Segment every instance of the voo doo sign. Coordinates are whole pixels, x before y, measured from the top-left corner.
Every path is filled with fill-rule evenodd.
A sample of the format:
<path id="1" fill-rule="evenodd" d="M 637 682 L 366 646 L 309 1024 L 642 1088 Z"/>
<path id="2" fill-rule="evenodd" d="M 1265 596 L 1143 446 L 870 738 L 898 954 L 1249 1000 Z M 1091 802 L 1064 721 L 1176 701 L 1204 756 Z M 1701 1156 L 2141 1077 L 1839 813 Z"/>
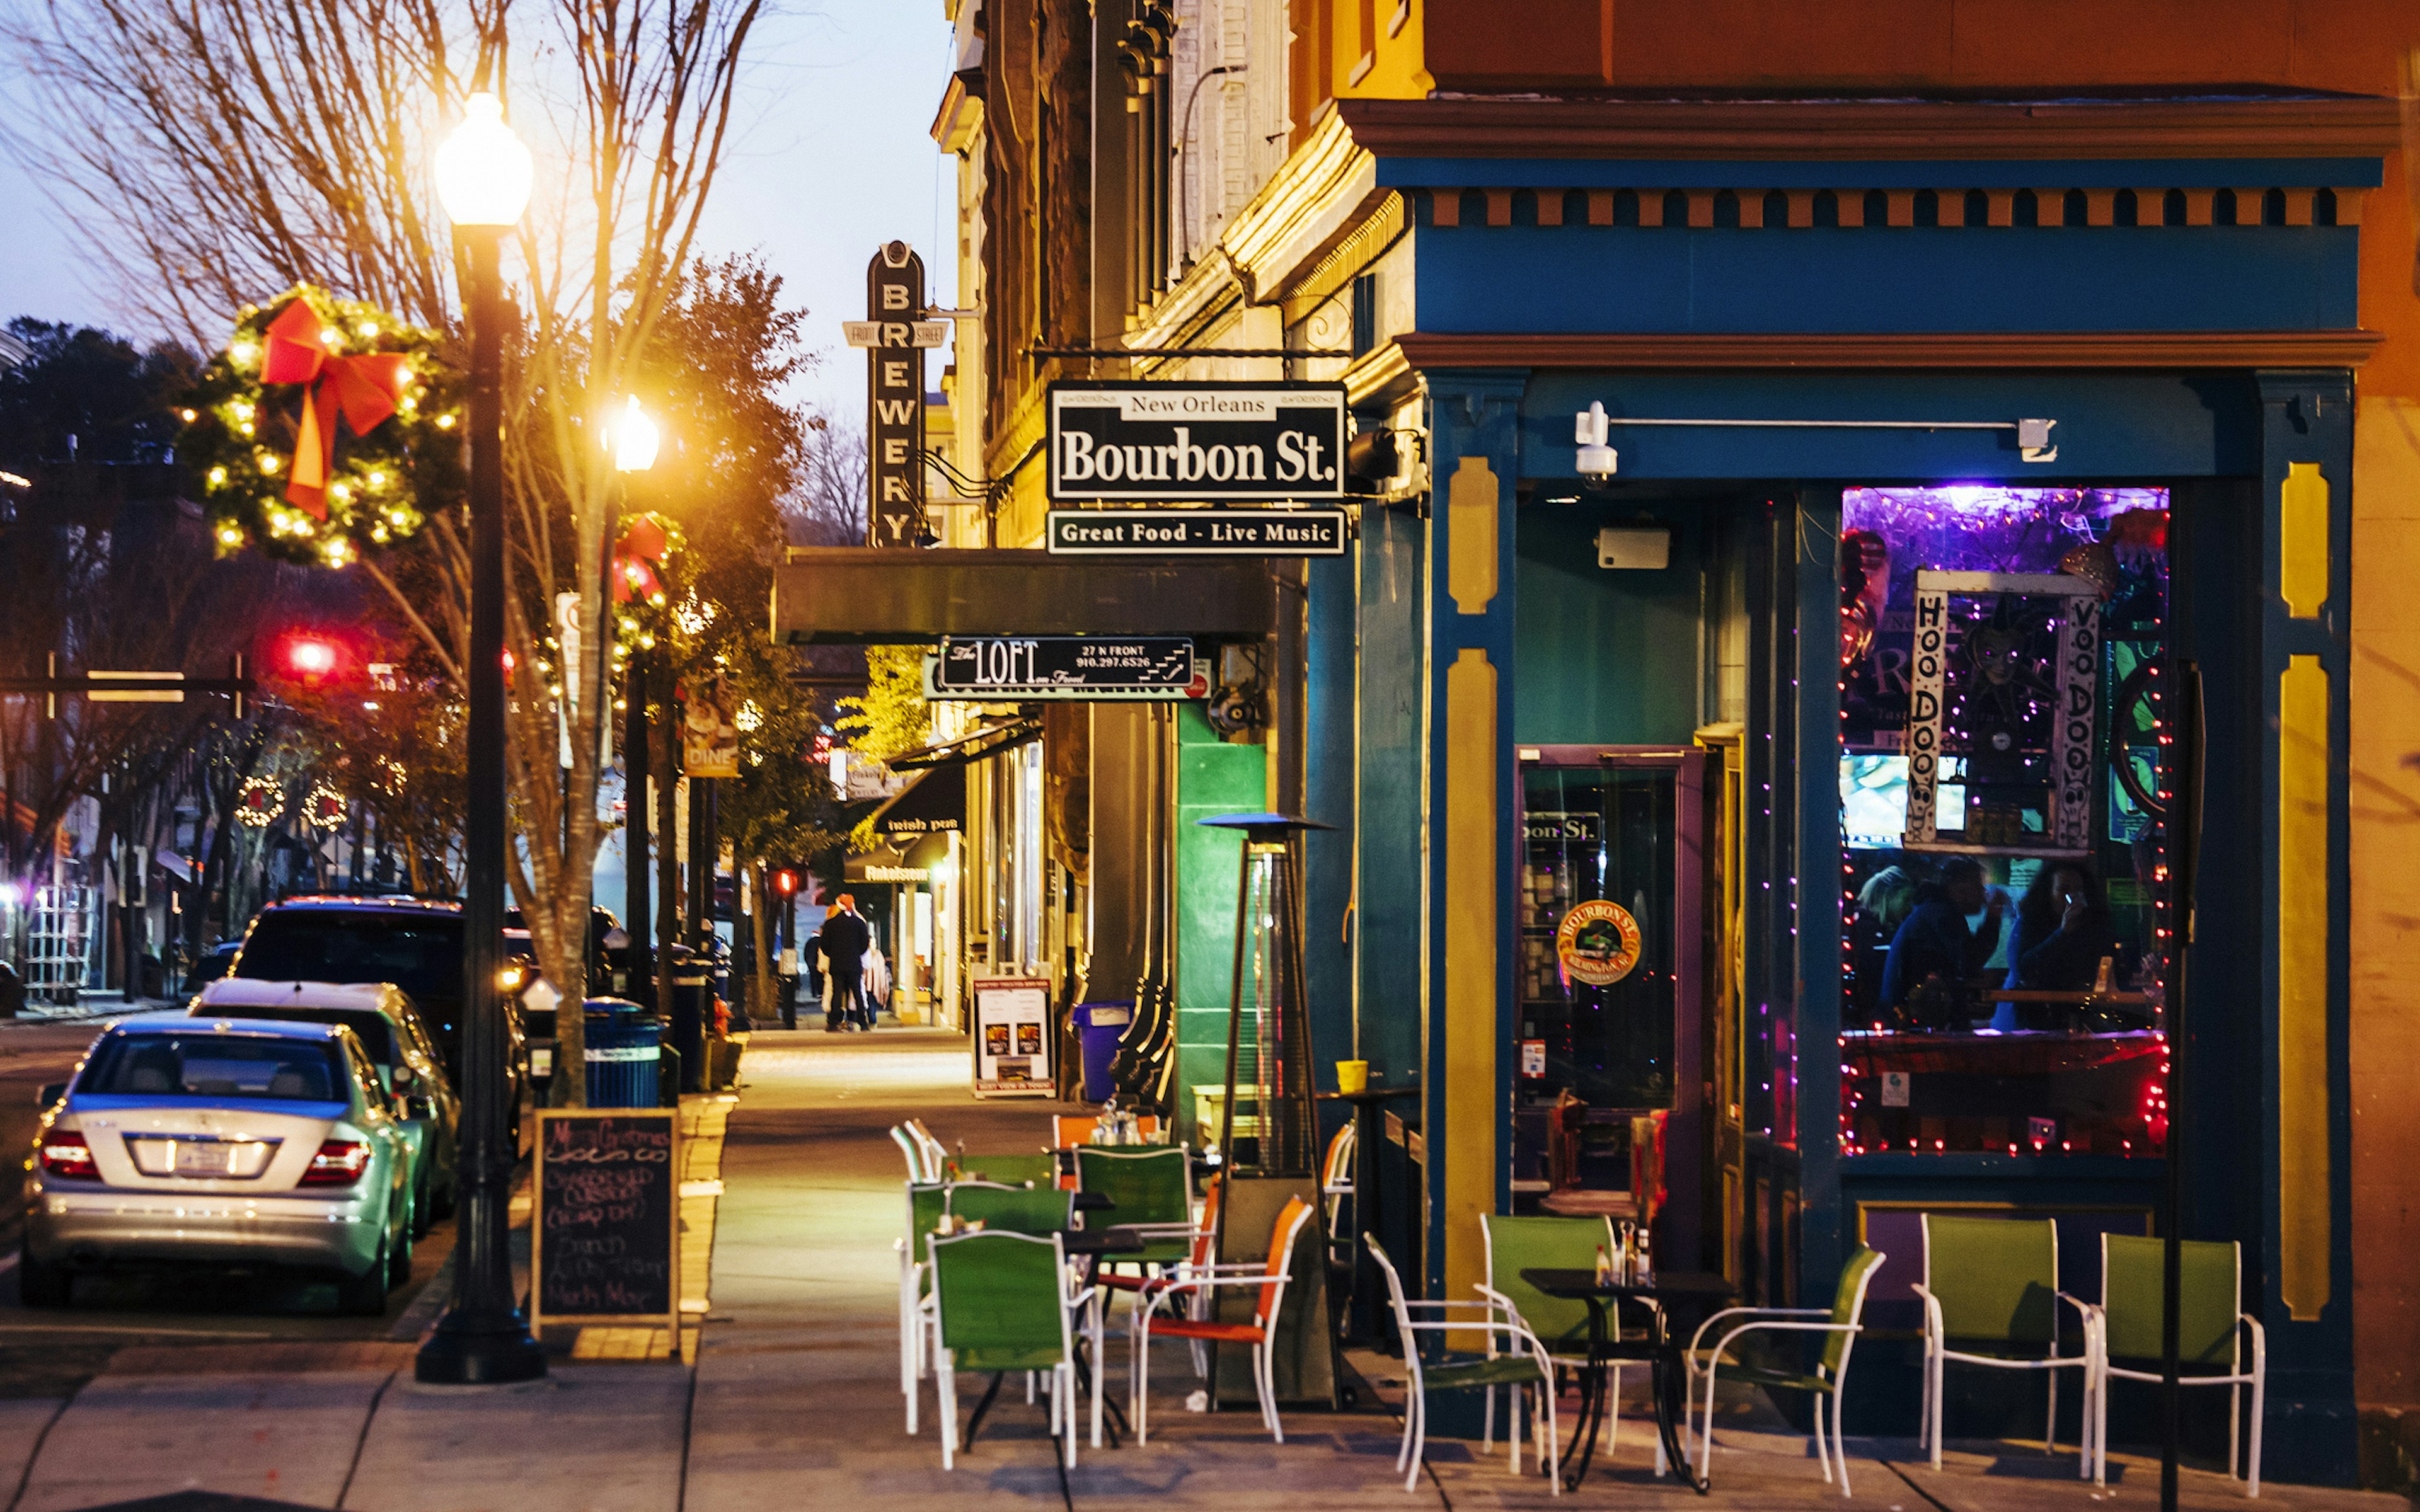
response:
<path id="1" fill-rule="evenodd" d="M 1336 384 L 1122 384 L 1062 382 L 1049 389 L 1050 500 L 1187 502 L 1339 500 L 1344 496 L 1346 425 L 1343 388 Z"/>

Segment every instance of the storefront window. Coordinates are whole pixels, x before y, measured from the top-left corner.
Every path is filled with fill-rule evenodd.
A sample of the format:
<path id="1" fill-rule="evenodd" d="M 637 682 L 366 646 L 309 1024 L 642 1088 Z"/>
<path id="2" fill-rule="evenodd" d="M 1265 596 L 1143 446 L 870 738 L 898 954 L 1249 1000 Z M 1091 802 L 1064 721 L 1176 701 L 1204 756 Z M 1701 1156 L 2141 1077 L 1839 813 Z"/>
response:
<path id="1" fill-rule="evenodd" d="M 1555 1212 L 1636 1211 L 1642 1195 L 1662 1185 L 1667 1133 L 1683 1074 L 1681 1034 L 1694 1029 L 1699 962 L 1682 952 L 1684 938 L 1694 943 L 1696 867 L 1702 816 L 1696 754 L 1555 748 L 1524 756 L 1517 977 L 1520 1035 L 1515 1102 L 1515 1188 Z"/>
<path id="2" fill-rule="evenodd" d="M 2166 877 L 2159 684 L 2167 584 L 2165 490 L 1951 486 L 1848 489 L 1840 527 L 1843 1151 L 2157 1154 L 2165 1134 L 2160 909 Z"/>

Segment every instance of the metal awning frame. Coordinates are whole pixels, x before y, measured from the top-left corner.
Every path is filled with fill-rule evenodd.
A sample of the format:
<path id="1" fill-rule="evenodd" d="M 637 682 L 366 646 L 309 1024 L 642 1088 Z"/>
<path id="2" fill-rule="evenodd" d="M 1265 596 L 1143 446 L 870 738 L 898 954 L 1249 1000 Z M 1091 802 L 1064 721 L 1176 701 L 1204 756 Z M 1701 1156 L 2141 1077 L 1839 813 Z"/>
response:
<path id="1" fill-rule="evenodd" d="M 894 771 L 922 770 L 970 764 L 1001 753 L 1007 748 L 1041 736 L 1044 721 L 1038 717 L 1018 717 L 1006 724 L 991 726 L 886 764 Z"/>

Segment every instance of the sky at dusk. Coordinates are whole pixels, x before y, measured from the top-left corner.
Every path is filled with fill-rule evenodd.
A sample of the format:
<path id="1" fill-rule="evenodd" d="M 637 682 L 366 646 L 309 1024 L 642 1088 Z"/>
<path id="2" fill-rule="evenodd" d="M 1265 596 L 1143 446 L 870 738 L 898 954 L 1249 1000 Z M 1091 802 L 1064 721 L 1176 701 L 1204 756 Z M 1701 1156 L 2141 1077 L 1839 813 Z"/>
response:
<path id="1" fill-rule="evenodd" d="M 863 419 L 864 365 L 842 342 L 839 322 L 864 316 L 864 267 L 879 242 L 905 238 L 923 253 L 938 303 L 954 304 L 954 260 L 947 252 L 954 177 L 927 134 L 949 74 L 948 31 L 940 0 L 819 0 L 812 5 L 773 8 L 758 25 L 723 169 L 701 235 L 708 255 L 756 250 L 783 279 L 786 297 L 810 310 L 809 346 L 825 353 L 822 364 L 798 386 L 799 399 L 855 424 Z M 87 278 L 64 213 L 4 154 L 0 154 L 0 320 L 22 315 L 128 329 L 116 292 Z M 23 121 L 22 94 L 0 93 L 14 126 Z"/>

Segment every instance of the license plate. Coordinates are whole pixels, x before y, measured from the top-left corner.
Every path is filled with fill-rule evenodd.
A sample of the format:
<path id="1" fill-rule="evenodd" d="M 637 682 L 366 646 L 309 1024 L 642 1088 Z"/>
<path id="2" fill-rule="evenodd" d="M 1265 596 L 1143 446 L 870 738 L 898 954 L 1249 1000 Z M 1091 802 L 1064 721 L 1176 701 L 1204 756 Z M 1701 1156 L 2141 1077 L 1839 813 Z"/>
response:
<path id="1" fill-rule="evenodd" d="M 194 1176 L 225 1176 L 232 1171 L 233 1147 L 225 1142 L 188 1141 L 177 1142 L 174 1165 L 176 1174 Z"/>

